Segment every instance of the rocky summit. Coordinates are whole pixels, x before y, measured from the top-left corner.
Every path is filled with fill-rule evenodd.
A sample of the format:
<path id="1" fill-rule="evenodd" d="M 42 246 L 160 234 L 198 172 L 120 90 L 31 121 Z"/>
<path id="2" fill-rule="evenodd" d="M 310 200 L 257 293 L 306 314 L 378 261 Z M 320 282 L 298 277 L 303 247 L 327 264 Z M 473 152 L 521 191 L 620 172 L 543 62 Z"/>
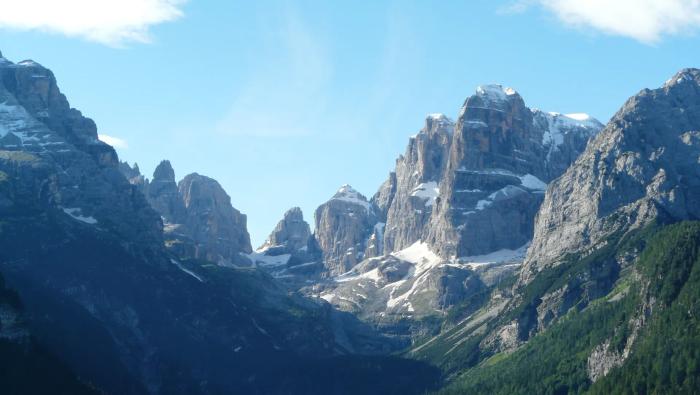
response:
<path id="1" fill-rule="evenodd" d="M 422 130 L 410 138 L 406 152 L 397 159 L 395 168 L 370 201 L 346 185 L 333 198 L 317 209 L 315 237 L 321 250 L 332 281 L 311 280 L 318 284 L 309 293 L 327 300 L 342 310 L 353 312 L 366 320 L 388 326 L 389 331 L 411 337 L 410 332 L 422 333 L 426 328 L 414 328 L 417 317 L 438 316 L 475 295 L 484 293 L 515 270 L 522 261 L 533 234 L 535 217 L 550 181 L 561 174 L 584 150 L 588 141 L 603 127 L 598 121 L 584 114 L 567 115 L 530 110 L 516 91 L 498 85 L 478 86 L 476 93 L 467 99 L 461 109 L 456 123 L 443 114 L 428 114 Z M 394 324 L 408 317 L 414 320 L 398 329 Z"/>
<path id="2" fill-rule="evenodd" d="M 177 184 L 174 170 L 169 160 L 163 160 L 155 169 L 152 180 L 145 179 L 136 169 L 123 162 L 119 168 L 128 180 L 140 189 L 153 209 L 160 214 L 162 219 L 166 246 L 184 258 L 205 259 L 223 265 L 248 265 L 249 261 L 240 256 L 252 251 L 246 224 L 247 218 L 231 205 L 231 199 L 216 180 L 194 173 L 187 175 Z"/>
<path id="3" fill-rule="evenodd" d="M 660 88 L 652 90 L 647 89 L 630 98 L 580 157 L 548 190 L 537 220 L 534 239 L 522 277 L 525 282 L 544 267 L 554 264 L 566 253 L 578 252 L 596 245 L 611 234 L 641 227 L 658 218 L 668 221 L 700 218 L 700 200 L 696 197 L 700 187 L 700 135 L 698 124 L 700 117 L 700 72 L 696 69 L 685 69 L 676 74 Z"/>
<path id="4" fill-rule="evenodd" d="M 337 191 L 330 200 L 318 207 L 315 212 L 315 238 L 323 254 L 324 263 L 330 274 L 335 275 L 344 273 L 364 258 L 366 242 L 371 236 L 373 227 L 378 222 L 372 206 L 365 197 L 350 186 L 346 184 Z"/>
<path id="5" fill-rule="evenodd" d="M 443 114 L 431 114 L 426 118 L 424 127 L 413 137 L 409 141 L 406 153 L 397 159 L 396 168 L 387 182 L 394 182 L 393 193 L 389 201 L 384 228 L 382 248 L 379 252 L 385 251 L 390 252 L 400 250 L 409 246 L 423 237 L 424 230 L 429 222 L 439 195 L 440 187 L 448 160 L 455 124 Z M 383 187 L 375 194 L 375 200 L 380 200 L 383 193 Z"/>
<path id="6" fill-rule="evenodd" d="M 515 387 L 518 393 L 536 393 L 552 391 L 575 392 L 583 389 L 596 393 L 623 393 L 636 385 L 667 389 L 673 386 L 637 376 L 642 366 L 660 366 L 678 372 L 686 367 L 656 353 L 669 348 L 668 331 L 675 332 L 673 342 L 686 345 L 676 349 L 679 354 L 697 339 L 697 331 L 688 329 L 696 322 L 688 303 L 697 302 L 697 249 L 700 244 L 698 197 L 700 190 L 700 144 L 696 131 L 700 126 L 700 70 L 685 68 L 659 88 L 643 90 L 630 98 L 566 171 L 550 183 L 536 218 L 534 236 L 521 269 L 508 284 L 495 286 L 478 310 L 467 308 L 453 326 L 412 349 L 412 355 L 443 365 L 448 372 L 457 364 L 470 373 L 449 385 L 453 392 L 492 393 Z M 459 362 L 466 354 L 488 362 L 478 366 Z M 553 379 L 577 376 L 581 378 L 566 383 L 552 384 Z M 688 389 L 696 384 L 686 383 L 678 385 Z"/>
<path id="7" fill-rule="evenodd" d="M 425 238 L 440 255 L 447 257 L 479 255 L 503 249 L 516 249 L 526 244 L 532 237 L 534 218 L 549 182 L 560 174 L 584 149 L 588 140 L 603 127 L 599 122 L 585 115 L 562 115 L 530 110 L 516 91 L 496 84 L 478 87 L 476 93 L 466 100 L 460 111 L 437 203 Z"/>

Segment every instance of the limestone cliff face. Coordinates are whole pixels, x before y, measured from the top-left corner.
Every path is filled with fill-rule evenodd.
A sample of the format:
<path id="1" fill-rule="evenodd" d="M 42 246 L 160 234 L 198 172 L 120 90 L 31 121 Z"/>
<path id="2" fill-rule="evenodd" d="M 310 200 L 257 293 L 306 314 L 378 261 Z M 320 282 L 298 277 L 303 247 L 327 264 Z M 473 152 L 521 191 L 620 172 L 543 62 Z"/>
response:
<path id="1" fill-rule="evenodd" d="M 240 254 L 249 254 L 252 250 L 247 229 L 247 218 L 231 205 L 230 198 L 216 180 L 195 173 L 188 175 L 176 184 L 175 172 L 168 160 L 162 160 L 155 170 L 151 181 L 143 177 L 136 166 L 132 167 L 122 161 L 119 166 L 120 172 L 143 193 L 151 207 L 160 214 L 163 222 L 162 230 L 165 237 L 165 244 L 176 254 L 184 258 L 201 258 L 223 265 L 248 265 L 250 262 Z"/>
<path id="2" fill-rule="evenodd" d="M 432 114 L 427 117 L 423 128 L 410 139 L 406 153 L 397 159 L 395 168 L 367 205 L 366 199 L 341 199 L 337 196 L 318 208 L 316 214 L 316 238 L 331 271 L 336 274 L 348 269 L 364 258 L 379 257 L 408 247 L 419 241 L 426 241 L 438 255 L 447 259 L 485 254 L 504 249 L 517 250 L 532 239 L 535 215 L 543 199 L 547 183 L 559 176 L 584 149 L 589 140 L 603 127 L 601 123 L 585 114 L 561 114 L 529 109 L 516 91 L 498 85 L 478 86 L 476 93 L 465 101 L 456 124 L 443 114 Z"/>
<path id="3" fill-rule="evenodd" d="M 343 273 L 363 259 L 366 246 L 366 242 L 372 233 L 377 220 L 372 206 L 365 197 L 348 185 L 343 185 L 331 199 L 317 208 L 315 215 L 315 238 L 323 254 L 324 263 L 330 274 L 336 275 Z"/>
<path id="4" fill-rule="evenodd" d="M 153 175 L 153 179 L 148 183 L 145 190 L 145 194 L 149 202 L 154 209 L 161 214 L 167 224 L 173 224 L 182 223 L 187 215 L 184 203 L 180 195 L 177 184 L 175 180 L 175 173 L 169 161 L 163 160 L 156 168 Z"/>
<path id="5" fill-rule="evenodd" d="M 159 218 L 133 186 L 120 174 L 118 157 L 112 147 L 98 140 L 94 122 L 71 107 L 59 89 L 52 72 L 34 61 L 11 62 L 0 55 L 0 181 L 0 212 L 15 213 L 23 207 L 37 201 L 55 210 L 59 218 L 75 224 L 86 224 L 110 231 L 135 241 L 130 247 L 139 248 L 162 241 L 161 224 Z"/>
<path id="6" fill-rule="evenodd" d="M 567 252 L 576 252 L 594 246 L 610 234 L 641 226 L 657 218 L 675 220 L 700 218 L 700 202 L 697 198 L 700 185 L 700 71 L 696 69 L 686 69 L 671 78 L 663 87 L 652 90 L 645 89 L 629 99 L 600 134 L 591 142 L 583 155 L 559 178 L 551 184 L 537 217 L 533 242 L 520 280 L 527 282 L 545 266 L 557 263 L 559 258 Z"/>
<path id="7" fill-rule="evenodd" d="M 424 128 L 415 136 L 410 139 L 406 153 L 397 160 L 395 172 L 395 190 L 391 203 L 388 207 L 383 242 L 383 251 L 396 251 L 407 247 L 424 237 L 426 225 L 430 222 L 430 218 L 437 200 L 442 179 L 450 150 L 454 123 L 442 114 L 434 114 L 427 117 Z"/>
<path id="8" fill-rule="evenodd" d="M 197 245 L 196 257 L 204 258 L 218 263 L 227 263 L 237 258 L 240 252 L 247 253 L 252 252 L 249 235 L 246 227 L 247 217 L 231 206 L 230 198 L 217 181 L 208 177 L 194 173 L 186 176 L 178 185 L 178 189 L 187 213 L 183 223 L 190 235 Z"/>
<path id="9" fill-rule="evenodd" d="M 124 175 L 131 185 L 135 185 L 139 189 L 144 192 L 147 179 L 141 173 L 138 163 L 134 162 L 134 166 L 129 165 L 129 162 L 123 161 L 119 161 L 119 171 Z"/>
<path id="10" fill-rule="evenodd" d="M 429 115 L 419 133 L 410 138 L 406 153 L 398 158 L 395 168 L 370 201 L 370 210 L 375 216 L 357 216 L 345 206 L 329 210 L 328 203 L 320 208 L 323 221 L 319 224 L 318 210 L 316 235 L 331 275 L 342 274 L 334 284 L 328 285 L 317 294 L 339 308 L 356 314 L 365 320 L 390 327 L 394 320 L 434 315 L 479 293 L 486 293 L 503 278 L 516 271 L 523 260 L 533 233 L 535 216 L 543 200 L 547 184 L 560 175 L 585 148 L 588 142 L 603 127 L 598 121 L 584 114 L 547 113 L 529 109 L 516 91 L 496 85 L 478 87 L 476 93 L 466 100 L 455 123 L 442 114 Z M 412 331 L 424 330 L 416 320 Z M 358 211 L 365 202 L 361 200 L 353 206 Z M 493 306 L 503 310 L 505 304 L 500 301 Z M 359 247 L 364 247 L 364 254 L 355 254 Z"/>
<path id="11" fill-rule="evenodd" d="M 319 275 L 325 268 L 322 262 L 322 254 L 310 230 L 310 226 L 304 219 L 302 211 L 299 207 L 293 207 L 285 212 L 283 217 L 278 223 L 266 240 L 254 253 L 248 256 L 256 266 L 268 271 L 271 275 L 288 283 L 296 283 L 300 286 L 306 286 L 311 279 L 318 280 Z"/>
<path id="12" fill-rule="evenodd" d="M 311 237 L 310 225 L 304 220 L 302 210 L 298 207 L 293 207 L 284 214 L 283 218 L 276 226 L 268 237 L 265 242 L 259 249 L 264 250 L 272 248 L 282 248 L 288 251 L 300 251 L 308 248 L 308 244 Z"/>
<path id="13" fill-rule="evenodd" d="M 31 60 L 22 61 L 15 64 L 0 56 L 0 76 L 4 90 L 12 96 L 12 101 L 21 106 L 27 114 L 50 130 L 57 136 L 96 159 L 102 164 L 118 165 L 118 160 L 116 154 L 112 148 L 106 144 L 97 144 L 97 129 L 95 123 L 90 119 L 82 116 L 81 112 L 71 107 L 66 98 L 60 91 L 53 73 L 48 69 Z"/>
<path id="14" fill-rule="evenodd" d="M 582 151 L 589 138 L 600 130 L 601 124 L 587 116 L 579 115 L 566 116 L 531 111 L 517 92 L 499 85 L 479 86 L 475 95 L 468 98 L 460 112 L 439 193 L 439 198 L 432 217 L 427 239 L 441 256 L 454 257 L 483 254 L 502 249 L 516 249 L 531 240 L 535 214 L 542 201 L 547 184 L 561 168 L 565 168 L 576 153 Z"/>
<path id="15" fill-rule="evenodd" d="M 397 185 L 397 180 L 396 173 L 392 171 L 386 181 L 381 185 L 379 189 L 371 199 L 371 204 L 375 207 L 375 211 L 380 222 L 386 222 L 388 211 L 392 204 L 396 193 Z"/>

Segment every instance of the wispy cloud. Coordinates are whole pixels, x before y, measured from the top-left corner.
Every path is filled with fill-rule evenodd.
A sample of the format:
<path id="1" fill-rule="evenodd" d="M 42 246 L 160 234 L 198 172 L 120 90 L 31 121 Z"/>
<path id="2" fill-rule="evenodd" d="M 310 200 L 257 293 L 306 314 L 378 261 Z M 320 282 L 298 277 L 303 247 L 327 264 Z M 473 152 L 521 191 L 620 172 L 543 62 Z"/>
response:
<path id="1" fill-rule="evenodd" d="M 330 82 L 333 72 L 333 65 L 327 47 L 316 32 L 294 11 L 288 9 L 280 23 L 270 27 L 273 39 L 266 44 L 272 49 L 268 51 L 269 55 L 259 59 L 253 73 L 246 79 L 247 83 L 238 90 L 232 106 L 217 124 L 216 129 L 222 134 L 264 137 L 297 136 L 310 134 L 317 129 L 328 100 Z"/>
<path id="2" fill-rule="evenodd" d="M 127 141 L 116 137 L 103 134 L 99 134 L 98 137 L 99 140 L 115 148 L 125 149 L 129 147 Z"/>
<path id="3" fill-rule="evenodd" d="M 32 30 L 63 34 L 70 37 L 77 37 L 112 46 L 121 46 L 130 42 L 146 43 L 151 41 L 150 26 L 175 20 L 183 16 L 181 6 L 186 0 L 34 0 L 0 0 L 0 28 L 20 30 Z"/>
<path id="4" fill-rule="evenodd" d="M 513 12 L 522 11 L 533 5 L 538 5 L 552 13 L 563 23 L 576 28 L 593 29 L 608 34 L 628 37 L 646 44 L 653 44 L 658 42 L 665 36 L 693 33 L 700 28 L 700 0 L 523 0 L 510 3 L 506 10 Z"/>

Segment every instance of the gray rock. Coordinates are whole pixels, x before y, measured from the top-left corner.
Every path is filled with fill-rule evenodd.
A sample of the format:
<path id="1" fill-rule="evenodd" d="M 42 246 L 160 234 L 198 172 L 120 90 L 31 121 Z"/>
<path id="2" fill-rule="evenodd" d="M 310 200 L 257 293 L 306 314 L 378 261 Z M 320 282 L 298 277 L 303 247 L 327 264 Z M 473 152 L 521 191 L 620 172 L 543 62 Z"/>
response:
<path id="1" fill-rule="evenodd" d="M 95 124 L 91 119 L 83 117 L 79 110 L 71 108 L 65 96 L 60 92 L 53 74 L 50 70 L 31 60 L 22 61 L 16 64 L 6 60 L 0 63 L 0 78 L 4 88 L 13 98 L 34 120 L 44 124 L 53 134 L 93 157 L 101 164 L 118 165 L 118 160 L 115 151 L 106 144 L 97 144 L 97 129 Z"/>
<path id="2" fill-rule="evenodd" d="M 396 191 L 397 185 L 396 172 L 391 172 L 387 180 L 381 185 L 379 189 L 371 199 L 371 204 L 375 207 L 375 211 L 380 222 L 386 222 L 388 211 L 393 201 Z"/>
<path id="3" fill-rule="evenodd" d="M 16 212 L 29 203 L 39 200 L 47 207 L 51 208 L 60 219 L 76 226 L 89 226 L 134 240 L 128 247 L 136 249 L 151 249 L 150 245 L 162 243 L 162 225 L 158 215 L 151 209 L 142 195 L 120 174 L 118 157 L 112 147 L 98 140 L 94 122 L 71 108 L 59 89 L 52 73 L 35 62 L 26 61 L 16 64 L 5 60 L 0 62 L 0 171 L 5 182 L 0 193 L 0 208 L 7 213 Z"/>
<path id="4" fill-rule="evenodd" d="M 297 252 L 307 250 L 311 236 L 311 232 L 309 224 L 304 220 L 302 210 L 298 207 L 293 207 L 284 214 L 283 218 L 276 226 L 259 250 L 267 250 L 272 248 L 284 250 L 287 253 Z"/>
<path id="5" fill-rule="evenodd" d="M 164 159 L 155 169 L 152 180 L 145 179 L 141 174 L 136 164 L 132 167 L 125 162 L 120 163 L 119 168 L 132 185 L 136 185 L 146 197 L 150 206 L 162 216 L 166 247 L 182 258 L 197 258 L 206 259 L 222 265 L 238 265 L 247 266 L 251 263 L 240 254 L 248 254 L 252 251 L 246 224 L 246 216 L 231 206 L 230 198 L 216 180 L 195 173 L 187 176 L 178 184 L 171 163 Z"/>
<path id="6" fill-rule="evenodd" d="M 446 257 L 455 257 L 483 254 L 502 249 L 516 249 L 529 241 L 532 236 L 535 215 L 542 201 L 546 183 L 558 175 L 583 148 L 590 137 L 600 129 L 600 123 L 587 117 L 554 115 L 530 110 L 517 92 L 499 85 L 479 86 L 476 94 L 467 99 L 460 113 L 441 186 L 439 199 L 433 211 L 427 239 L 439 254 Z"/>
<path id="7" fill-rule="evenodd" d="M 308 285 L 307 281 L 319 281 L 321 272 L 325 269 L 322 263 L 322 255 L 310 230 L 309 224 L 304 220 L 302 210 L 298 207 L 294 207 L 285 212 L 283 219 L 279 222 L 266 240 L 264 244 L 253 253 L 248 256 L 257 266 L 269 272 L 272 276 L 284 281 L 294 288 L 298 288 Z"/>
<path id="8" fill-rule="evenodd" d="M 555 180 L 547 191 L 544 202 L 537 216 L 534 238 L 520 279 L 528 283 L 536 273 L 548 265 L 557 264 L 564 254 L 581 251 L 592 247 L 611 234 L 642 226 L 657 218 L 671 221 L 700 218 L 700 202 L 697 198 L 700 182 L 700 70 L 686 69 L 678 73 L 662 87 L 654 90 L 643 90 L 628 100 L 606 127 L 588 146 L 583 155 L 559 178 Z"/>
<path id="9" fill-rule="evenodd" d="M 235 263 L 239 258 L 241 252 L 246 253 L 252 252 L 249 235 L 246 228 L 247 217 L 231 206 L 230 198 L 216 180 L 195 173 L 188 175 L 178 183 L 178 189 L 187 214 L 183 221 L 188 233 L 197 245 L 195 257 L 202 258 L 221 264 Z"/>
<path id="10" fill-rule="evenodd" d="M 366 242 L 371 235 L 377 222 L 372 206 L 364 196 L 348 185 L 343 185 L 331 199 L 317 208 L 315 212 L 315 239 L 323 254 L 324 264 L 331 275 L 337 275 L 345 272 L 363 259 L 366 246 Z"/>
<path id="11" fill-rule="evenodd" d="M 118 167 L 124 176 L 129 180 L 136 178 L 143 177 L 140 171 L 138 164 L 135 162 L 133 167 L 126 161 L 119 161 Z"/>
<path id="12" fill-rule="evenodd" d="M 344 224 L 339 219 L 326 228 L 317 226 L 317 238 L 322 249 L 330 252 L 331 259 L 337 259 L 344 250 L 333 250 L 339 240 L 326 235 L 340 235 L 345 249 L 365 245 L 364 254 L 347 254 L 358 259 L 354 268 L 352 261 L 341 262 L 341 270 L 332 271 L 331 275 L 347 272 L 316 293 L 340 309 L 352 312 L 374 323 L 398 322 L 402 319 L 442 314 L 451 307 L 478 293 L 486 292 L 517 271 L 532 235 L 535 215 L 543 199 L 546 183 L 560 174 L 582 152 L 590 137 L 596 134 L 602 126 L 599 122 L 582 114 L 563 115 L 530 110 L 515 91 L 497 86 L 483 86 L 465 102 L 456 125 L 443 114 L 429 114 L 421 131 L 410 139 L 406 153 L 397 159 L 396 167 L 370 201 L 377 223 Z M 390 325 L 391 331 L 424 331 L 413 326 L 399 329 Z M 332 211 L 327 217 L 335 218 L 344 211 L 344 207 Z M 349 227 L 353 232 L 351 237 L 341 233 Z M 477 256 L 497 252 L 491 257 Z M 336 262 L 326 262 L 332 269 Z"/>
<path id="13" fill-rule="evenodd" d="M 395 174 L 395 192 L 388 209 L 384 234 L 383 250 L 389 252 L 399 250 L 409 246 L 424 237 L 426 226 L 430 221 L 433 208 L 436 203 L 441 182 L 445 169 L 451 144 L 454 123 L 442 114 L 434 114 L 427 117 L 424 128 L 415 136 L 411 138 L 405 154 L 397 160 Z"/>
<path id="14" fill-rule="evenodd" d="M 168 160 L 162 160 L 154 171 L 153 178 L 147 185 L 145 189 L 146 196 L 149 202 L 154 209 L 161 214 L 166 224 L 175 224 L 182 223 L 187 215 L 185 205 L 178 189 L 173 168 Z"/>

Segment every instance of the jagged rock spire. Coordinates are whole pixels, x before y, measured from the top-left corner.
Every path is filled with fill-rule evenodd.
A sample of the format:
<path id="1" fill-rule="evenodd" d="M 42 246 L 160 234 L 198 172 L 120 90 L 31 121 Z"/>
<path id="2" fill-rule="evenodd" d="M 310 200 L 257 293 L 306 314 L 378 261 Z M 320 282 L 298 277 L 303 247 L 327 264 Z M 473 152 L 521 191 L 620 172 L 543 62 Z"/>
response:
<path id="1" fill-rule="evenodd" d="M 171 164 L 169 160 L 162 160 L 159 164 L 154 171 L 153 176 L 153 181 L 170 181 L 175 182 L 175 174 Z"/>

